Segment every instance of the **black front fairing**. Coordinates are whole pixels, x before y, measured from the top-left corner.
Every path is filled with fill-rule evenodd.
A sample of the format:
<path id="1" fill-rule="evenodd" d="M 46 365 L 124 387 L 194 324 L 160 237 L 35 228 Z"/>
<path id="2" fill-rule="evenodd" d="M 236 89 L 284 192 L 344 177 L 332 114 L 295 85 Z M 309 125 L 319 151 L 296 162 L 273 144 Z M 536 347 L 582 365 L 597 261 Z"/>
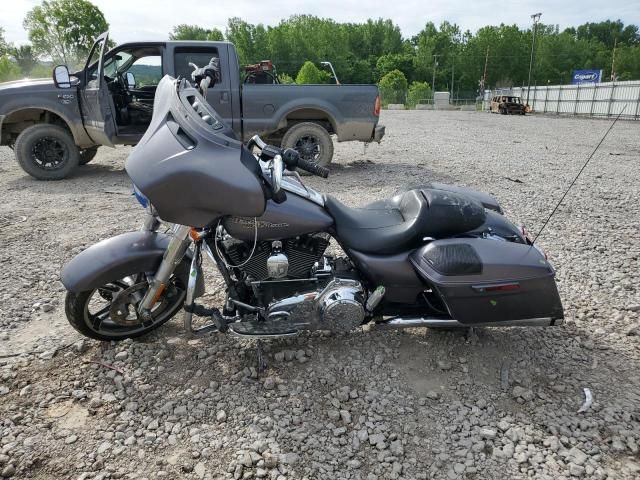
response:
<path id="1" fill-rule="evenodd" d="M 165 221 L 198 227 L 207 226 L 219 217 L 227 215 L 254 217 L 262 215 L 266 205 L 265 193 L 259 164 L 242 143 L 236 140 L 233 132 L 188 82 L 165 76 L 159 84 L 156 93 L 153 118 L 147 131 L 126 162 L 126 170 L 139 191 L 145 195 L 157 210 L 160 217 Z"/>

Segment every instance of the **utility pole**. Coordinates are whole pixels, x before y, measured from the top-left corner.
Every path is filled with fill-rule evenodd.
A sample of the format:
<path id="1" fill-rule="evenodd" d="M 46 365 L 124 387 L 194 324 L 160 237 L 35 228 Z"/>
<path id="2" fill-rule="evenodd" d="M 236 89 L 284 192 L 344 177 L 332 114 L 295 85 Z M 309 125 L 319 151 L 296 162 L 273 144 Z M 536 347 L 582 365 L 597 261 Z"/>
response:
<path id="1" fill-rule="evenodd" d="M 433 57 L 434 58 L 433 65 L 433 70 L 432 89 L 432 93 L 433 109 L 435 109 L 435 81 L 436 69 L 438 65 L 437 57 L 442 56 L 438 54 L 434 54 Z"/>
<path id="2" fill-rule="evenodd" d="M 530 64 L 529 68 L 528 81 L 527 97 L 526 104 L 529 105 L 529 97 L 530 91 L 531 77 L 534 55 L 534 51 L 535 41 L 537 29 L 537 24 L 542 14 L 543 13 L 537 13 L 530 16 L 533 20 L 532 45 L 531 48 Z"/>
<path id="3" fill-rule="evenodd" d="M 452 57 L 452 68 L 451 81 L 451 85 L 450 104 L 454 96 L 454 92 L 455 64 L 455 57 Z"/>
<path id="4" fill-rule="evenodd" d="M 616 81 L 615 72 L 615 58 L 617 43 L 617 38 L 615 38 L 614 41 L 614 45 L 612 55 L 611 77 L 611 81 Z"/>
<path id="5" fill-rule="evenodd" d="M 486 82 L 486 78 L 488 62 L 489 52 L 489 47 L 487 47 L 483 74 L 482 78 L 480 82 L 480 94 L 483 98 L 484 100 L 484 93 Z"/>

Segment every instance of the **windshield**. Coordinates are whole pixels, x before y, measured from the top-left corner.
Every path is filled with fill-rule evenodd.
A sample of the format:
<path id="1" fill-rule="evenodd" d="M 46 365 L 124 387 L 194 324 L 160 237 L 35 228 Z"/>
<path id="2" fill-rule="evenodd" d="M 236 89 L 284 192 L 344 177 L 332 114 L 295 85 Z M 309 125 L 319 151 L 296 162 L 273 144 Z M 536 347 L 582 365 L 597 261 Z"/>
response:
<path id="1" fill-rule="evenodd" d="M 131 53 L 125 51 L 121 51 L 105 59 L 104 70 L 104 76 L 111 78 L 115 78 L 117 73 L 125 71 L 129 67 L 133 60 L 133 57 Z M 89 80 L 95 80 L 97 76 L 98 62 L 92 57 L 92 63 L 88 70 Z"/>

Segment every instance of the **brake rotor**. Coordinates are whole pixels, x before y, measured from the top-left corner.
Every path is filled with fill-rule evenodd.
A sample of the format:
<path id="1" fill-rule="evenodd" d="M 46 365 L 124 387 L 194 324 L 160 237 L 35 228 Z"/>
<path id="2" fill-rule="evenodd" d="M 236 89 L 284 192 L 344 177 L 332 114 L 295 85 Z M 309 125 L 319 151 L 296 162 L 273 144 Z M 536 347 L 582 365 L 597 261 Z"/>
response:
<path id="1" fill-rule="evenodd" d="M 110 319 L 116 324 L 124 326 L 130 326 L 140 324 L 142 320 L 138 317 L 137 310 L 137 305 L 141 300 L 143 295 L 135 295 L 137 292 L 146 291 L 149 286 L 147 282 L 142 282 L 133 285 L 117 293 L 113 299 L 110 308 Z M 133 307 L 132 312 L 130 307 Z M 133 319 L 131 317 L 133 313 Z"/>

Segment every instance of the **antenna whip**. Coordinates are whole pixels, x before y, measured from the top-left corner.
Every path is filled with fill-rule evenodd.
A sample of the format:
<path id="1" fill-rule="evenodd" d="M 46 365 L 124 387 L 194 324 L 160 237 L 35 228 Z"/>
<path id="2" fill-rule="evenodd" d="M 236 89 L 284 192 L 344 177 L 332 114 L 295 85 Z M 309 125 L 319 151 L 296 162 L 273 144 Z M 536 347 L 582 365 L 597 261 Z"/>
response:
<path id="1" fill-rule="evenodd" d="M 589 156 L 565 192 L 562 196 L 549 216 L 546 220 L 542 227 L 538 232 L 533 240 L 532 245 L 536 242 L 538 238 L 553 216 L 562 203 L 569 192 L 587 166 L 594 155 L 606 138 L 616 123 L 623 113 L 626 108 L 626 105 L 624 105 L 620 113 L 616 117 L 605 133 L 604 135 L 595 148 Z"/>

